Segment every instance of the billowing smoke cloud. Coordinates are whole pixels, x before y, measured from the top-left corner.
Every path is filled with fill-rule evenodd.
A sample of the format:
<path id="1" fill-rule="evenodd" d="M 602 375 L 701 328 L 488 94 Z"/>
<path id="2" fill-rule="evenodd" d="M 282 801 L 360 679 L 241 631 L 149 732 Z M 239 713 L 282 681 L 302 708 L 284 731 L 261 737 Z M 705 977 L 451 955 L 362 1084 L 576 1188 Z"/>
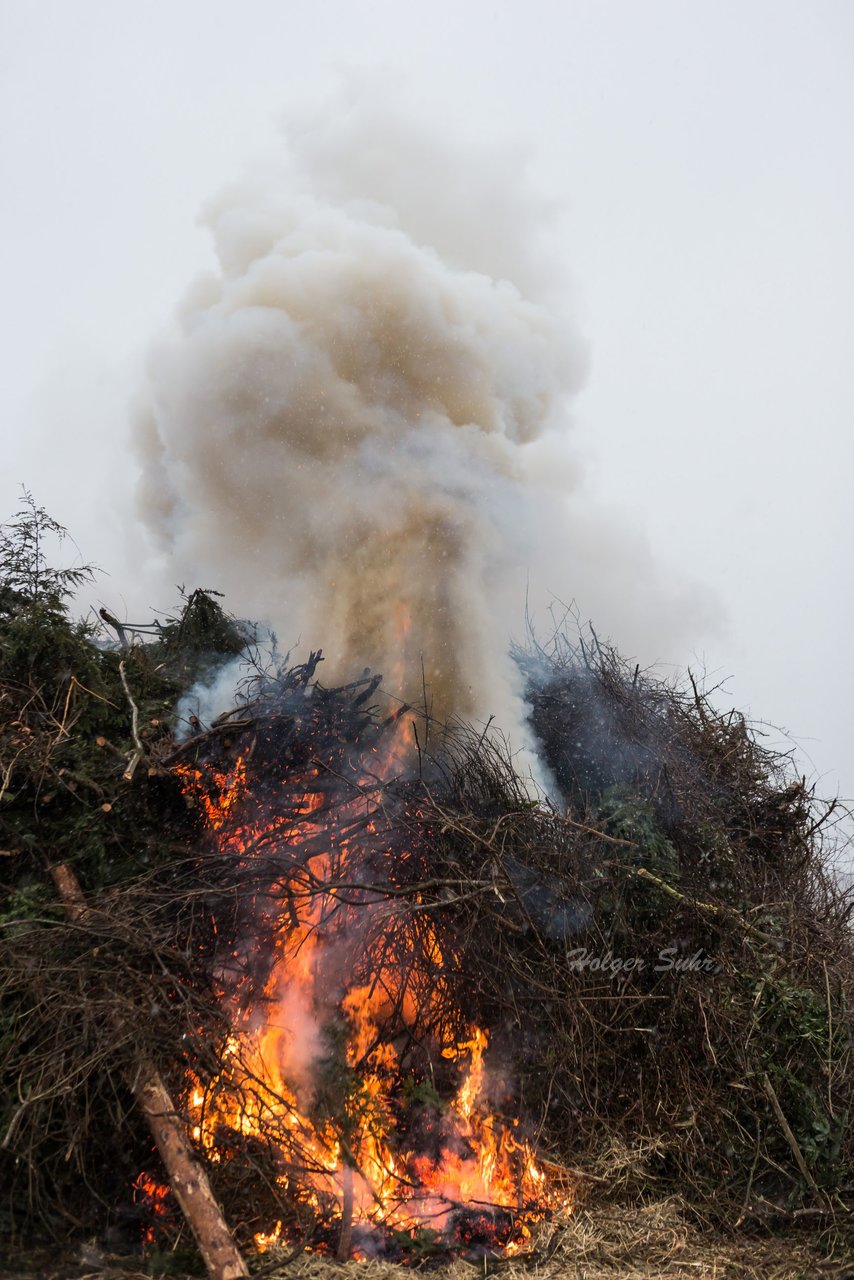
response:
<path id="1" fill-rule="evenodd" d="M 577 340 L 540 300 L 549 269 L 529 248 L 540 214 L 522 195 L 518 158 L 437 147 L 424 132 L 401 126 L 370 102 L 343 103 L 290 129 L 282 162 L 229 187 L 204 212 L 214 240 L 219 270 L 193 285 L 179 313 L 179 331 L 154 353 L 136 437 L 144 466 L 141 493 L 144 517 L 186 576 L 225 589 L 231 607 L 274 624 L 282 642 L 324 647 L 326 679 L 350 677 L 366 665 L 383 672 L 392 693 L 420 699 L 423 673 L 435 715 L 483 718 L 494 713 L 510 732 L 522 721 L 506 646 L 524 608 L 525 571 L 534 555 L 547 495 L 532 481 L 531 444 L 566 421 L 567 398 L 583 379 L 584 354 Z"/>

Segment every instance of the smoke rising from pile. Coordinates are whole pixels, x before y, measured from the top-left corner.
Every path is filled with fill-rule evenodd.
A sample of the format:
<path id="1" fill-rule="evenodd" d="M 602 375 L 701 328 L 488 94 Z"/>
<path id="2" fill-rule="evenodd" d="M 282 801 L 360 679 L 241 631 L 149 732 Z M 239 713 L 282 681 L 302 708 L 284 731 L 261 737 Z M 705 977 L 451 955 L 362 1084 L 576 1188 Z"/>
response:
<path id="1" fill-rule="evenodd" d="M 286 157 L 226 189 L 205 211 L 219 267 L 192 287 L 179 311 L 177 332 L 152 353 L 147 391 L 136 424 L 143 516 L 182 575 L 225 590 L 230 608 L 273 624 L 283 643 L 324 648 L 324 680 L 351 678 L 365 665 L 382 672 L 391 693 L 420 699 L 423 671 L 435 715 L 484 718 L 493 713 L 512 732 L 523 719 L 506 646 L 524 608 L 525 574 L 543 534 L 544 512 L 553 500 L 538 479 L 535 443 L 565 422 L 567 398 L 580 385 L 585 364 L 582 346 L 542 301 L 549 269 L 528 246 L 539 212 L 519 194 L 519 165 L 508 158 L 437 146 L 424 133 L 398 125 L 372 103 L 359 101 L 302 121 L 288 133 Z"/>

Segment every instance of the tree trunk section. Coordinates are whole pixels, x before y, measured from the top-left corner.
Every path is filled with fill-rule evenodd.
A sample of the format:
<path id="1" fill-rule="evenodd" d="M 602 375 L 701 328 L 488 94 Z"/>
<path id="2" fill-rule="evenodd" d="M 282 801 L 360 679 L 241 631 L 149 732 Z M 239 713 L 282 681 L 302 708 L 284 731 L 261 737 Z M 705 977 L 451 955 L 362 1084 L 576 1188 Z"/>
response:
<path id="1" fill-rule="evenodd" d="M 192 1231 L 212 1280 L 237 1280 L 248 1275 L 247 1267 L 235 1245 L 202 1165 L 198 1161 L 165 1084 L 152 1063 L 143 1060 L 131 1085 L 134 1095 L 148 1122 L 169 1178 L 171 1188 Z"/>
<path id="2" fill-rule="evenodd" d="M 342 1223 L 335 1257 L 337 1262 L 343 1263 L 349 1260 L 352 1248 L 352 1234 L 354 1203 L 354 1172 L 350 1163 L 345 1160 L 342 1169 L 343 1200 L 342 1205 Z"/>

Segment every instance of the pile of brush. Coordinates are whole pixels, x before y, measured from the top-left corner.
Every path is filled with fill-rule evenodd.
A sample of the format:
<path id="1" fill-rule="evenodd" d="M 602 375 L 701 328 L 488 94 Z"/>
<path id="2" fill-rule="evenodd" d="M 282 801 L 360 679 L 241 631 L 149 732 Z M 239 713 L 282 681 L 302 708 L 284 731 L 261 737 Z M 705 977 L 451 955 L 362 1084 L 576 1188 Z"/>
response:
<path id="1" fill-rule="evenodd" d="M 487 1024 L 506 1028 L 527 1110 L 563 1152 L 594 1154 L 607 1133 L 657 1152 L 647 1168 L 664 1185 L 677 1186 L 705 1211 L 731 1222 L 802 1212 L 831 1215 L 850 1203 L 854 1184 L 851 1096 L 852 901 L 829 865 L 836 805 L 819 803 L 785 758 L 768 751 L 738 713 L 721 713 L 689 678 L 682 689 L 626 663 L 600 643 L 571 645 L 560 636 L 548 653 L 537 649 L 516 655 L 527 676 L 532 728 L 561 796 L 556 810 L 514 806 L 514 782 L 505 769 L 507 795 L 499 795 L 500 761 L 469 760 L 446 808 L 448 849 L 474 860 L 480 878 L 500 876 L 505 892 L 483 905 L 495 923 L 488 933 L 478 927 L 479 912 L 460 907 L 457 929 L 482 996 Z M 485 768 L 480 799 L 466 776 Z"/>
<path id="2" fill-rule="evenodd" d="M 643 1174 L 659 1193 L 676 1186 L 701 1214 L 732 1224 L 806 1218 L 841 1224 L 854 1196 L 854 1141 L 851 1129 L 852 902 L 832 874 L 826 840 L 836 818 L 736 714 L 722 714 L 692 682 L 682 689 L 626 664 L 610 648 L 561 640 L 516 654 L 527 683 L 532 731 L 555 784 L 551 803 L 534 801 L 498 737 L 458 726 L 446 730 L 416 715 L 410 752 L 366 782 L 366 769 L 401 728 L 369 674 L 340 689 L 323 688 L 317 654 L 306 665 L 258 670 L 237 713 L 175 741 L 172 709 L 198 675 L 243 650 L 248 638 L 203 591 L 146 639 L 122 634 L 114 646 L 69 619 L 65 602 L 76 583 L 21 552 L 20 532 L 7 537 L 0 595 L 0 1183 L 0 1233 L 20 1240 L 45 1227 L 55 1234 L 140 1233 L 132 1186 L 152 1163 L 152 1139 L 137 1094 L 141 1070 L 155 1072 L 184 1110 L 188 1082 L 221 1077 L 237 1006 L 224 958 L 242 950 L 251 913 L 256 960 L 239 971 L 243 1004 L 262 998 L 278 929 L 300 895 L 330 890 L 310 883 L 307 817 L 341 810 L 340 831 L 359 823 L 353 797 L 366 806 L 359 882 L 344 863 L 334 870 L 351 911 L 386 899 L 430 925 L 399 943 L 422 948 L 421 976 L 440 952 L 441 970 L 409 1011 L 408 1078 L 417 1077 L 428 1042 L 460 1036 L 472 1022 L 490 1031 L 489 1061 L 507 1082 L 543 1161 L 590 1170 L 613 1144 L 647 1151 Z M 281 1205 L 275 1140 L 231 1130 L 200 1153 L 229 1219 L 243 1240 L 291 1212 L 293 1235 L 305 1229 L 304 1204 Z M 239 762 L 249 761 L 266 834 L 250 848 L 211 831 L 209 800 Z M 359 937 L 356 977 L 368 978 L 397 944 L 386 915 Z M 257 912 L 258 901 L 275 898 L 281 912 Z M 69 908 L 68 875 L 82 897 Z M 286 833 L 301 826 L 303 854 Z M 328 1230 L 321 1205 L 311 1230 Z"/>

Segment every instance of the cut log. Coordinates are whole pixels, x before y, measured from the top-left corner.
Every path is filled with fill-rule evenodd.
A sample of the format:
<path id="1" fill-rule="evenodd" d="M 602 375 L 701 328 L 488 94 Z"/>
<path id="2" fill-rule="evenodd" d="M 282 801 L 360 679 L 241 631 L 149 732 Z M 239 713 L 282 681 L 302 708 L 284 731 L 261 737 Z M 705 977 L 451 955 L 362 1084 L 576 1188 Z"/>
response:
<path id="1" fill-rule="evenodd" d="M 236 1280 L 249 1274 L 245 1263 L 234 1242 L 221 1210 L 213 1194 L 205 1169 L 197 1159 L 165 1084 L 153 1064 L 144 1060 L 130 1083 L 135 1097 L 148 1122 L 169 1178 L 170 1185 L 195 1238 L 212 1280 Z"/>
<path id="2" fill-rule="evenodd" d="M 211 1280 L 238 1280 L 249 1275 L 245 1261 L 237 1248 L 210 1186 L 206 1171 L 196 1156 L 164 1081 L 151 1061 L 143 1058 L 128 1076 L 128 1083 L 136 1101 L 147 1120 L 177 1201 L 198 1245 Z M 74 921 L 85 922 L 90 912 L 78 880 L 72 868 L 62 862 L 51 869 L 52 878 L 69 916 Z M 118 1023 L 113 1029 L 119 1035 L 123 1030 Z"/>
<path id="3" fill-rule="evenodd" d="M 345 1159 L 342 1169 L 342 1188 L 343 1192 L 342 1211 L 342 1223 L 335 1258 L 338 1263 L 345 1263 L 350 1259 L 352 1248 L 352 1237 L 354 1202 L 354 1171 L 350 1163 Z"/>

